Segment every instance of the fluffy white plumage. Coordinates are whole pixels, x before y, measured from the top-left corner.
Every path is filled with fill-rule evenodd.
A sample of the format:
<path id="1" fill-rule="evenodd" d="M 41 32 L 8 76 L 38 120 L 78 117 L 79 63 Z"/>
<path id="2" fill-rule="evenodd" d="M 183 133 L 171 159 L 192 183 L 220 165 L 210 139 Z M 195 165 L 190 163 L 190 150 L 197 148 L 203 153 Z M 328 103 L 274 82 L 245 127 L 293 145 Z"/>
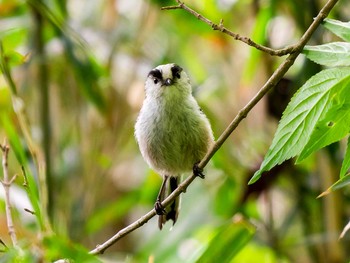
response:
<path id="1" fill-rule="evenodd" d="M 179 176 L 192 171 L 194 164 L 198 162 L 203 158 L 214 141 L 210 124 L 207 118 L 192 95 L 192 90 L 188 76 L 177 64 L 160 65 L 149 72 L 145 85 L 145 99 L 135 125 L 135 135 L 142 155 L 151 168 L 164 177 L 164 184 L 167 190 L 161 189 L 157 201 L 159 205 L 162 200 L 177 187 Z M 172 219 L 175 222 L 177 218 L 179 202 L 177 201 L 163 214 L 159 210 L 160 218 L 159 226 L 161 229 L 166 220 Z M 170 181 L 166 180 L 170 177 Z"/>

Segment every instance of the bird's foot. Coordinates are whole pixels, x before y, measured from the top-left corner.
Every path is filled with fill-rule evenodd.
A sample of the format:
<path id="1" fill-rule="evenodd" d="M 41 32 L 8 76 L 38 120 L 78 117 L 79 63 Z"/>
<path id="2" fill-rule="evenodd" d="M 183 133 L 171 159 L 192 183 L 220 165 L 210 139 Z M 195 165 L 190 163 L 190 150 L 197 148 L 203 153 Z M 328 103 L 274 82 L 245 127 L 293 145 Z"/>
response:
<path id="1" fill-rule="evenodd" d="M 193 169 L 193 173 L 194 175 L 199 177 L 203 179 L 205 178 L 205 175 L 203 173 L 203 169 L 198 167 L 199 162 L 198 162 L 194 164 Z"/>
<path id="2" fill-rule="evenodd" d="M 154 206 L 154 208 L 156 212 L 157 215 L 165 215 L 166 213 L 166 212 L 163 206 L 162 205 L 160 200 L 157 200 Z"/>

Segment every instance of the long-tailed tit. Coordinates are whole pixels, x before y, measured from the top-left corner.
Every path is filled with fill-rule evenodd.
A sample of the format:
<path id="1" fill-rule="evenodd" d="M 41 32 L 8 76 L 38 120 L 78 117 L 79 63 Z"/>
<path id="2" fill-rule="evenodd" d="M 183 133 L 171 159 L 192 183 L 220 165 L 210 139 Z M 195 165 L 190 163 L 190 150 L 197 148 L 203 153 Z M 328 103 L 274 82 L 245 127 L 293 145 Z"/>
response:
<path id="1" fill-rule="evenodd" d="M 171 219 L 175 225 L 178 215 L 180 200 L 179 197 L 165 209 L 162 207 L 161 203 L 170 193 L 176 189 L 181 179 L 181 175 L 192 171 L 200 177 L 204 177 L 196 164 L 203 158 L 214 141 L 212 130 L 209 122 L 192 95 L 192 90 L 189 79 L 187 75 L 182 68 L 175 64 L 167 64 L 158 66 L 149 72 L 145 85 L 145 99 L 135 125 L 135 135 L 142 155 L 150 167 L 163 176 L 163 182 L 158 195 L 155 205 L 155 210 L 159 216 L 158 225 L 161 230 L 166 221 Z"/>

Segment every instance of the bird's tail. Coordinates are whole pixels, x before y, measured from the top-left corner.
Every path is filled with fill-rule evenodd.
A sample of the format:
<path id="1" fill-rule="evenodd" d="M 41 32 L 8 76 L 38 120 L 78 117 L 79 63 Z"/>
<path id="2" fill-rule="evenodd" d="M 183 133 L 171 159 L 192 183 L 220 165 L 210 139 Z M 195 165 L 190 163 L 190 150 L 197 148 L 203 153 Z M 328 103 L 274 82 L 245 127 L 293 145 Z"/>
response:
<path id="1" fill-rule="evenodd" d="M 179 210 L 180 206 L 180 196 L 178 196 L 170 205 L 165 208 L 166 213 L 163 215 L 159 215 L 158 224 L 160 231 L 166 222 L 166 221 L 171 220 L 173 221 L 173 225 L 175 224 L 178 217 Z M 161 195 L 161 201 L 162 201 L 174 191 L 178 186 L 180 180 L 180 176 L 174 177 L 170 176 L 169 180 L 167 181 L 165 186 L 166 188 L 162 197 Z"/>

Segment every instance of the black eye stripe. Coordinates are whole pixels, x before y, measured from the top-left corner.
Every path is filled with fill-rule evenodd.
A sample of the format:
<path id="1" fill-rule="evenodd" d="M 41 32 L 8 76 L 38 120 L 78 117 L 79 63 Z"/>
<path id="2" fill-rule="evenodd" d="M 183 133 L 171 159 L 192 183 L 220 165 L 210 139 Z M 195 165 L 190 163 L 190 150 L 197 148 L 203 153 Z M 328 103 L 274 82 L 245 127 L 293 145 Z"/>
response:
<path id="1" fill-rule="evenodd" d="M 175 64 L 171 69 L 173 78 L 180 78 L 180 74 L 183 69 L 179 66 Z"/>
<path id="2" fill-rule="evenodd" d="M 161 71 L 158 69 L 154 69 L 150 71 L 148 75 L 150 78 L 150 76 L 159 80 L 162 80 L 163 79 Z"/>

